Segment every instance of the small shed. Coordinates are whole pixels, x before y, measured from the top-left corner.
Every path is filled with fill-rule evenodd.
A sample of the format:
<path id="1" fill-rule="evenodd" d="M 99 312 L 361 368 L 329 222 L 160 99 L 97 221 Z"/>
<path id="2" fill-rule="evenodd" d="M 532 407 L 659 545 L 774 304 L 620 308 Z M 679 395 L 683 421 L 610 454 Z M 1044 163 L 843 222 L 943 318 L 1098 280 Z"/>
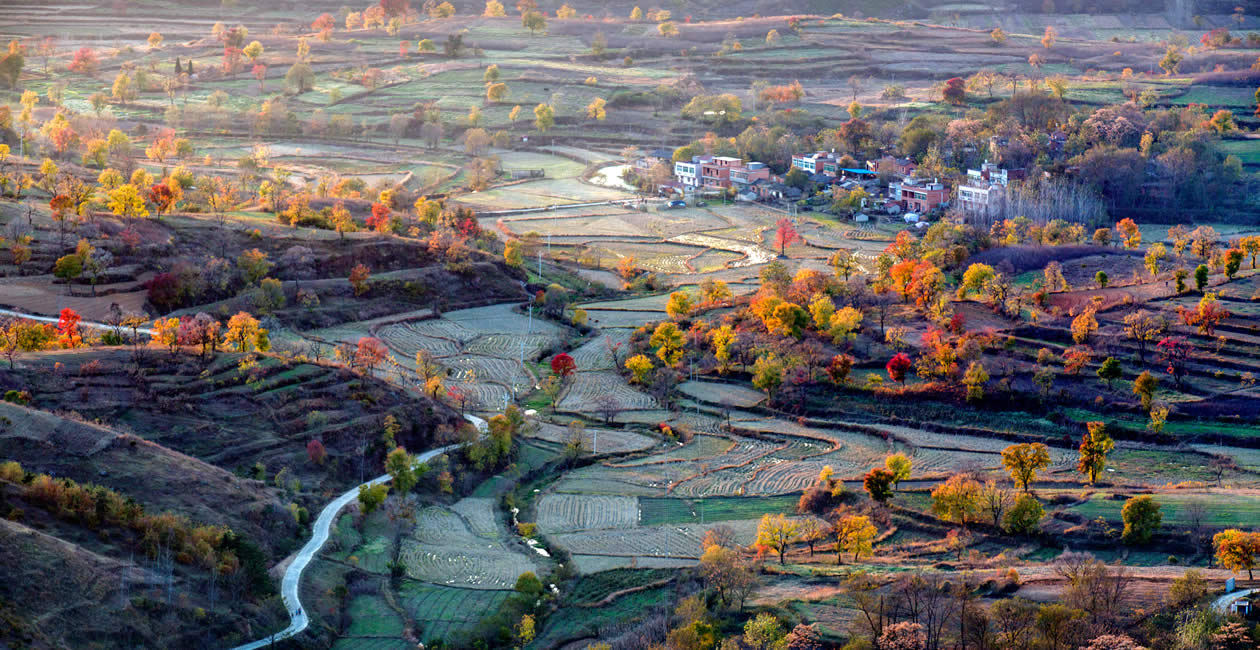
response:
<path id="1" fill-rule="evenodd" d="M 1251 615 L 1253 605 L 1252 600 L 1248 597 L 1242 597 L 1233 601 L 1230 606 L 1231 613 L 1244 617 L 1248 617 Z"/>
<path id="2" fill-rule="evenodd" d="M 866 213 L 859 212 L 854 215 L 854 222 L 869 222 L 869 217 Z"/>
<path id="3" fill-rule="evenodd" d="M 920 219 L 918 213 L 906 213 L 903 217 L 904 222 L 909 224 L 918 223 Z"/>

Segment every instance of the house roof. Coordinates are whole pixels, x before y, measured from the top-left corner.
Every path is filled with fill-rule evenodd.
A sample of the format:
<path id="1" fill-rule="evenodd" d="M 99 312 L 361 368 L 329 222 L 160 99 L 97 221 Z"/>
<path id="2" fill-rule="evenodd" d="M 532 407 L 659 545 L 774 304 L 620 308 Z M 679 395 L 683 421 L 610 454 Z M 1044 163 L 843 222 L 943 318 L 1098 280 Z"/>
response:
<path id="1" fill-rule="evenodd" d="M 672 158 L 673 152 L 662 148 L 658 148 L 653 150 L 649 152 L 648 156 L 657 158 L 668 159 Z"/>

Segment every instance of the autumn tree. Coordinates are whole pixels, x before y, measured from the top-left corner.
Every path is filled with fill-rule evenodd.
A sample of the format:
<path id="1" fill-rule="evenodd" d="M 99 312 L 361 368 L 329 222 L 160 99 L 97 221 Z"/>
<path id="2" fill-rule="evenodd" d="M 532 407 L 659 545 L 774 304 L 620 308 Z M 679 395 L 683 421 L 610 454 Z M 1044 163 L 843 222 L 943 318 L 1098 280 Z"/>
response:
<path id="1" fill-rule="evenodd" d="M 904 384 L 907 372 L 914 366 L 909 356 L 903 352 L 899 352 L 890 359 L 886 364 L 886 370 L 891 380 Z"/>
<path id="2" fill-rule="evenodd" d="M 666 312 L 669 317 L 675 320 L 680 320 L 686 318 L 692 312 L 692 300 L 690 294 L 685 291 L 677 291 L 670 294 L 666 307 Z"/>
<path id="3" fill-rule="evenodd" d="M 1254 580 L 1253 571 L 1260 556 L 1260 532 L 1247 532 L 1237 529 L 1229 529 L 1216 534 L 1213 538 L 1216 559 L 1221 565 L 1235 573 L 1245 570 L 1248 572 L 1248 580 Z"/>
<path id="4" fill-rule="evenodd" d="M 1072 320 L 1071 325 L 1071 331 L 1074 342 L 1079 344 L 1086 343 L 1099 326 L 1096 318 L 1094 309 L 1088 308 Z"/>
<path id="5" fill-rule="evenodd" d="M 868 555 L 872 552 L 874 539 L 878 536 L 878 531 L 867 516 L 849 514 L 841 518 L 835 525 L 836 537 L 837 564 L 841 562 L 841 554 L 847 552 L 853 555 L 853 562 L 857 562 L 863 555 Z"/>
<path id="6" fill-rule="evenodd" d="M 885 458 L 885 468 L 893 474 L 892 486 L 894 491 L 900 483 L 910 478 L 913 464 L 911 458 L 905 454 L 899 452 L 890 455 Z"/>
<path id="7" fill-rule="evenodd" d="M 1142 240 L 1140 228 L 1131 218 L 1125 218 L 1116 224 L 1116 230 L 1123 239 L 1125 248 L 1131 249 L 1135 249 L 1139 247 Z"/>
<path id="8" fill-rule="evenodd" d="M 390 475 L 394 489 L 398 494 L 405 495 L 418 483 L 414 470 L 415 462 L 413 457 L 400 445 L 388 453 L 385 463 L 385 472 Z"/>
<path id="9" fill-rule="evenodd" d="M 1200 334 L 1208 336 L 1213 336 L 1217 325 L 1222 321 L 1231 316 L 1230 312 L 1220 304 L 1215 293 L 1208 293 L 1204 294 L 1194 310 L 1188 310 L 1179 306 L 1177 312 L 1186 326 L 1196 326 Z"/>
<path id="10" fill-rule="evenodd" d="M 1164 337 L 1157 345 L 1156 349 L 1160 358 L 1166 365 L 1166 373 L 1173 375 L 1177 388 L 1182 389 L 1184 377 L 1187 373 L 1187 362 L 1193 351 L 1193 345 L 1183 337 L 1176 336 Z"/>
<path id="11" fill-rule="evenodd" d="M 1158 385 L 1158 378 L 1153 375 L 1148 371 L 1144 371 L 1134 380 L 1132 390 L 1134 394 L 1139 396 L 1143 409 L 1147 411 L 1151 410 L 1154 393 Z"/>
<path id="12" fill-rule="evenodd" d="M 577 368 L 576 363 L 572 357 L 566 353 L 562 352 L 554 356 L 551 361 L 550 365 L 552 373 L 562 379 L 566 379 L 572 376 L 576 372 Z"/>
<path id="13" fill-rule="evenodd" d="M 756 544 L 773 550 L 778 554 L 781 564 L 785 564 L 785 554 L 789 546 L 798 538 L 800 530 L 798 522 L 781 514 L 765 514 L 760 521 L 757 532 Z"/>
<path id="14" fill-rule="evenodd" d="M 1079 459 L 1077 468 L 1078 472 L 1086 476 L 1088 483 L 1094 484 L 1105 467 L 1108 454 L 1114 449 L 1115 444 L 1105 430 L 1105 422 L 1086 422 L 1087 430 L 1079 447 Z"/>
<path id="15" fill-rule="evenodd" d="M 1144 312 L 1137 312 L 1124 316 L 1123 323 L 1125 336 L 1136 344 L 1141 362 L 1145 364 L 1145 356 L 1147 352 L 1148 346 L 1155 344 L 1160 338 L 1167 327 L 1167 320 L 1161 315 Z"/>
<path id="16" fill-rule="evenodd" d="M 780 247 L 780 257 L 785 255 L 786 246 L 796 243 L 804 243 L 804 239 L 799 235 L 790 219 L 784 218 L 778 221 L 776 225 L 775 246 Z"/>
<path id="17" fill-rule="evenodd" d="M 1002 464 L 1007 470 L 1016 486 L 1027 494 L 1030 485 L 1036 478 L 1037 472 L 1051 466 L 1051 459 L 1048 447 L 1042 443 L 1018 443 L 1007 447 L 1001 452 Z"/>
<path id="18" fill-rule="evenodd" d="M 892 486 L 894 478 L 894 474 L 890 471 L 884 468 L 873 468 L 864 475 L 863 480 L 863 485 L 864 489 L 873 500 L 880 503 L 886 502 L 893 494 Z"/>
<path id="19" fill-rule="evenodd" d="M 657 326 L 649 340 L 650 345 L 656 348 L 656 355 L 665 365 L 670 366 L 676 365 L 682 358 L 684 342 L 683 334 L 676 324 L 668 321 Z"/>
<path id="20" fill-rule="evenodd" d="M 357 263 L 352 269 L 349 276 L 349 281 L 353 289 L 356 296 L 360 296 L 368 290 L 368 282 L 370 275 L 370 269 L 365 265 L 361 263 Z"/>
<path id="21" fill-rule="evenodd" d="M 237 352 L 244 353 L 255 349 L 265 352 L 270 346 L 267 340 L 267 330 L 259 327 L 259 322 L 248 313 L 243 311 L 237 313 L 229 319 L 224 339 L 235 346 Z"/>
<path id="22" fill-rule="evenodd" d="M 932 512 L 944 520 L 965 524 L 972 520 L 980 508 L 981 486 L 977 481 L 963 474 L 955 474 L 932 490 Z"/>

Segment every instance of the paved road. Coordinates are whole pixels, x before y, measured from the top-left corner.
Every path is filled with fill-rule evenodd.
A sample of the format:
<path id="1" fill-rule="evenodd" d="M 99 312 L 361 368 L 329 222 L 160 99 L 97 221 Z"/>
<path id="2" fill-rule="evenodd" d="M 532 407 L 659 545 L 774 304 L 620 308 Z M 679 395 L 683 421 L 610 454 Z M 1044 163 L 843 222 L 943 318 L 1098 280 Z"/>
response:
<path id="1" fill-rule="evenodd" d="M 1211 607 L 1218 612 L 1224 614 L 1228 614 L 1230 605 L 1236 600 L 1249 595 L 1258 590 L 1255 589 L 1245 589 L 1232 592 L 1221 596 L 1213 601 Z"/>
<path id="2" fill-rule="evenodd" d="M 13 316 L 39 322 L 51 323 L 55 324 L 59 322 L 59 318 L 34 315 L 21 312 L 4 309 L 0 309 L 0 316 Z M 102 323 L 87 321 L 80 321 L 79 325 L 83 327 L 88 327 L 100 329 L 118 329 L 126 331 L 130 331 L 130 327 L 115 326 Z M 151 335 L 153 331 L 149 328 L 145 328 L 141 327 L 136 330 L 138 334 Z"/>
<path id="3" fill-rule="evenodd" d="M 299 599 L 299 589 L 302 573 L 328 539 L 331 526 L 339 511 L 356 499 L 360 487 L 386 483 L 391 477 L 387 474 L 373 479 L 348 491 L 327 505 L 320 513 L 312 529 L 312 537 L 294 557 L 284 573 L 281 588 L 282 599 L 291 616 L 291 621 L 288 627 L 265 638 L 239 646 L 232 650 L 254 650 L 266 647 L 274 642 L 294 636 L 304 631 L 309 626 L 309 619 Z M 459 445 L 451 445 L 422 453 L 415 458 L 418 464 L 455 449 Z M 484 433 L 487 425 L 484 419 L 471 415 L 463 416 Z"/>

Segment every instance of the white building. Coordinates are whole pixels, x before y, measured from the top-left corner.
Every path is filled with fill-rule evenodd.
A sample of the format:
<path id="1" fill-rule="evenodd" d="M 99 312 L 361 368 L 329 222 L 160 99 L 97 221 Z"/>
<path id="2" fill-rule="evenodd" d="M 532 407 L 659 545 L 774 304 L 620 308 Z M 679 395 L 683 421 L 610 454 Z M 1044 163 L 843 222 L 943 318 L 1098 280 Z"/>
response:
<path id="1" fill-rule="evenodd" d="M 701 186 L 701 164 L 698 157 L 690 161 L 679 161 L 674 163 L 674 175 L 685 188 L 695 188 Z"/>

